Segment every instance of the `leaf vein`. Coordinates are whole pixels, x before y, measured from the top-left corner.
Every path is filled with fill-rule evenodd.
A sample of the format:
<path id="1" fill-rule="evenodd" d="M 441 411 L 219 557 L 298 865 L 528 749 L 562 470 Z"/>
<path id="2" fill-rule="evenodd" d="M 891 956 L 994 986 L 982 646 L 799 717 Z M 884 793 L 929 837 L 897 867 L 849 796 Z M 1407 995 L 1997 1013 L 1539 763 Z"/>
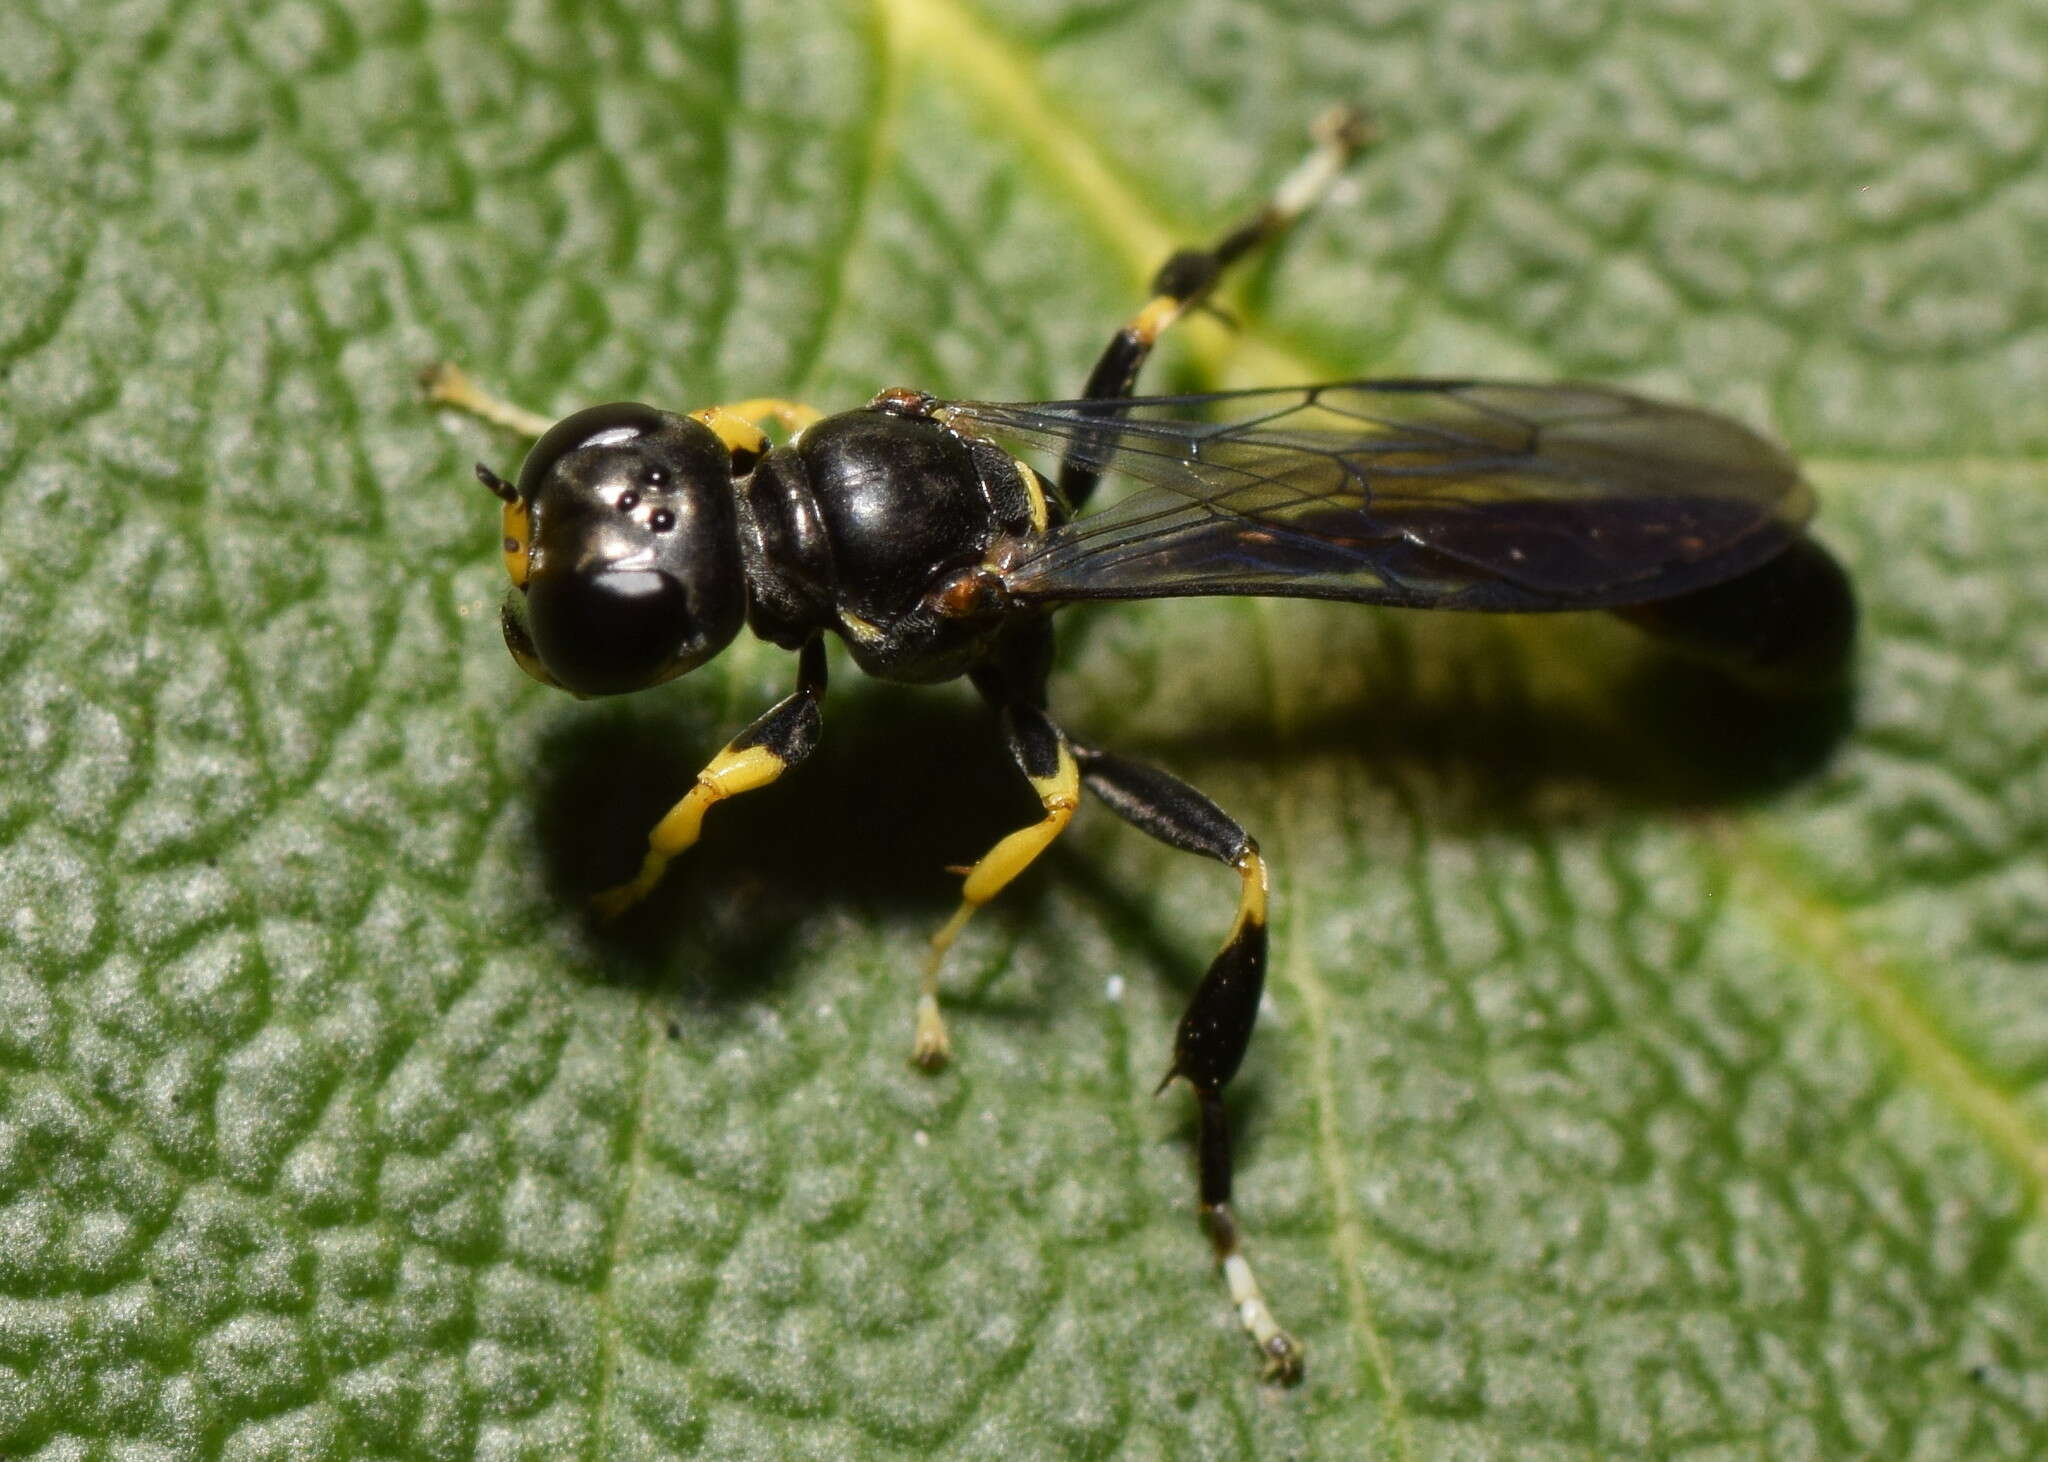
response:
<path id="1" fill-rule="evenodd" d="M 1909 973 L 1863 947 L 1841 911 L 1827 904 L 1789 862 L 1755 834 L 1728 828 L 1721 830 L 1718 849 L 1735 874 L 1731 888 L 1834 981 L 1868 1025 L 1898 1053 L 1901 1070 L 1944 1103 L 2019 1172 L 2031 1208 L 2038 1213 L 2048 1198 L 2048 1133 L 1911 997 Z"/>
<path id="2" fill-rule="evenodd" d="M 658 1026 L 644 992 L 635 997 L 633 1015 L 642 1035 L 636 1046 L 630 1110 L 623 1145 L 625 1151 L 612 1219 L 613 1228 L 605 1272 L 595 1298 L 600 1329 L 592 1403 L 591 1458 L 613 1455 L 610 1435 L 614 1388 L 622 1330 L 617 1280 L 629 1250 L 629 1223 L 639 1181 L 648 1161 L 643 1145 L 648 1126 L 649 1091 Z"/>

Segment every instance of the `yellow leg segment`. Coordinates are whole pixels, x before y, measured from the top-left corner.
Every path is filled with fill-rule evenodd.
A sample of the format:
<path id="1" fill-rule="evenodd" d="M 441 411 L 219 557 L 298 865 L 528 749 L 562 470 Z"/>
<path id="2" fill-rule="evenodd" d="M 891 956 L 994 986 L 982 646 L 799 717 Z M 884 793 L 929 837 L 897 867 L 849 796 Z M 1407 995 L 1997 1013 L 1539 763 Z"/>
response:
<path id="1" fill-rule="evenodd" d="M 754 745 L 738 750 L 729 747 L 718 754 L 698 775 L 695 785 L 661 820 L 649 834 L 648 849 L 634 879 L 595 895 L 592 903 L 604 918 L 616 917 L 645 897 L 659 882 L 669 862 L 698 841 L 704 816 L 713 805 L 727 798 L 768 785 L 786 771 L 789 762 L 766 746 Z"/>
<path id="2" fill-rule="evenodd" d="M 963 885 L 961 906 L 932 938 L 918 1000 L 912 1060 L 922 1068 L 937 1069 L 950 1058 L 950 1044 L 938 1003 L 939 977 L 946 954 L 973 914 L 1020 874 L 1065 830 L 1080 802 L 1080 773 L 1070 749 L 1061 741 L 1056 769 L 1050 776 L 1030 779 L 1045 811 L 1041 821 L 1006 835 L 968 871 Z"/>
<path id="3" fill-rule="evenodd" d="M 780 398 L 753 398 L 711 409 L 725 411 L 753 422 L 772 421 L 785 433 L 794 435 L 822 418 L 823 413 L 809 405 Z"/>
<path id="4" fill-rule="evenodd" d="M 1219 1206 L 1206 1214 L 1213 1242 L 1217 1248 L 1230 1297 L 1244 1331 L 1252 1338 L 1264 1362 L 1263 1374 L 1266 1380 L 1292 1385 L 1300 1380 L 1303 1368 L 1303 1347 L 1275 1318 L 1247 1259 L 1241 1251 L 1235 1221 L 1226 1206 Z"/>
<path id="5" fill-rule="evenodd" d="M 764 787 L 807 758 L 821 735 L 820 703 L 828 682 L 823 638 L 813 637 L 800 646 L 798 690 L 772 707 L 730 742 L 700 771 L 693 786 L 649 833 L 647 852 L 634 879 L 598 894 L 593 901 L 602 917 L 615 917 L 645 897 L 658 883 L 671 860 L 696 844 L 708 809 L 727 798 Z"/>
<path id="6" fill-rule="evenodd" d="M 1267 862 L 1255 847 L 1241 854 L 1235 865 L 1241 877 L 1240 899 L 1234 923 L 1226 944 L 1240 940 L 1251 930 L 1263 928 L 1267 922 L 1270 885 Z"/>
<path id="7" fill-rule="evenodd" d="M 430 404 L 449 406 L 530 438 L 539 438 L 553 423 L 553 419 L 524 409 L 484 391 L 460 368 L 447 361 L 430 366 L 420 378 L 425 397 Z"/>
<path id="8" fill-rule="evenodd" d="M 1151 347 L 1165 331 L 1181 317 L 1190 306 L 1190 301 L 1168 294 L 1161 294 L 1153 297 L 1132 319 L 1127 327 L 1140 344 L 1147 348 Z"/>
<path id="9" fill-rule="evenodd" d="M 751 398 L 739 402 L 710 406 L 691 413 L 692 417 L 710 427 L 731 451 L 761 455 L 770 444 L 760 423 L 772 422 L 791 440 L 823 416 L 816 408 L 781 398 Z"/>
<path id="10" fill-rule="evenodd" d="M 712 429 L 730 450 L 763 453 L 769 444 L 760 424 L 770 421 L 790 439 L 823 417 L 821 412 L 810 406 L 780 398 L 751 398 L 738 402 L 707 407 L 689 414 Z M 429 404 L 452 407 L 530 438 L 538 438 L 554 423 L 552 418 L 527 410 L 484 391 L 460 366 L 440 361 L 423 372 L 419 382 Z"/>

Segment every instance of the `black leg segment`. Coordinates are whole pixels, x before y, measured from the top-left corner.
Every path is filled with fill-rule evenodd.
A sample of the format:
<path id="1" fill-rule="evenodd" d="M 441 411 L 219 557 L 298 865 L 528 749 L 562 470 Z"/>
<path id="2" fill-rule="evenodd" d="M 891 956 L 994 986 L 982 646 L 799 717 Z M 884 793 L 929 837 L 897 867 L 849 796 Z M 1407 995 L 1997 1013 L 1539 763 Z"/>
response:
<path id="1" fill-rule="evenodd" d="M 602 917 L 615 917 L 637 903 L 656 887 L 671 860 L 697 843 L 705 813 L 722 800 L 766 785 L 809 756 L 822 735 L 821 701 L 826 687 L 827 665 L 823 641 L 815 636 L 800 647 L 798 690 L 771 708 L 725 746 L 699 774 L 691 789 L 650 832 L 642 864 L 632 880 L 597 894 L 592 902 Z"/>
<path id="2" fill-rule="evenodd" d="M 1198 1092 L 1219 1090 L 1233 1077 L 1246 1052 L 1262 995 L 1266 954 L 1265 867 L 1254 840 L 1215 803 L 1186 783 L 1158 769 L 1092 749 L 1076 749 L 1084 784 L 1106 805 L 1142 831 L 1175 848 L 1207 856 L 1238 870 L 1245 881 L 1237 922 L 1194 995 L 1178 1029 L 1173 1065 L 1160 1085 L 1185 1077 Z"/>
<path id="3" fill-rule="evenodd" d="M 1092 369 L 1082 393 L 1084 399 L 1104 401 L 1101 415 L 1109 419 L 1121 414 L 1117 404 L 1132 394 L 1137 377 L 1161 334 L 1190 309 L 1202 304 L 1231 263 L 1281 234 L 1322 195 L 1369 138 L 1369 128 L 1361 112 L 1340 107 L 1317 122 L 1312 151 L 1255 213 L 1227 232 L 1210 247 L 1181 249 L 1172 255 L 1153 277 L 1148 303 L 1116 333 Z M 1078 511 L 1092 495 L 1100 472 L 1071 455 L 1062 465 L 1059 486 L 1070 507 Z"/>
<path id="4" fill-rule="evenodd" d="M 1242 1250 L 1232 1207 L 1233 1166 L 1223 1091 L 1245 1056 L 1262 997 L 1267 947 L 1267 868 L 1254 840 L 1210 799 L 1166 772 L 1089 748 L 1072 749 L 1085 786 L 1128 822 L 1170 846 L 1216 859 L 1239 872 L 1241 887 L 1235 923 L 1179 1021 L 1172 1063 L 1159 1089 L 1178 1078 L 1188 1081 L 1197 1102 L 1200 1211 L 1243 1325 L 1265 1356 L 1269 1376 L 1291 1382 L 1301 1375 L 1302 1347 L 1274 1319 Z"/>

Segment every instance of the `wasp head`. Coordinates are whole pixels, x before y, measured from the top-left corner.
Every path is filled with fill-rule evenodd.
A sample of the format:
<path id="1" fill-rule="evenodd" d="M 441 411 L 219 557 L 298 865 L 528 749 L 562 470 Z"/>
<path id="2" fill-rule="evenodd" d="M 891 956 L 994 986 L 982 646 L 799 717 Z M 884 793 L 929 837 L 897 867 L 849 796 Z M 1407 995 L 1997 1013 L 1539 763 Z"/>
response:
<path id="1" fill-rule="evenodd" d="M 515 488 L 478 471 L 506 499 L 504 548 L 514 586 L 505 603 L 502 626 L 512 655 L 530 675 L 582 696 L 619 694 L 652 686 L 701 665 L 732 641 L 744 620 L 747 597 L 738 540 L 730 453 L 709 428 L 694 420 L 635 403 L 612 403 L 579 411 L 552 426 L 528 453 Z"/>

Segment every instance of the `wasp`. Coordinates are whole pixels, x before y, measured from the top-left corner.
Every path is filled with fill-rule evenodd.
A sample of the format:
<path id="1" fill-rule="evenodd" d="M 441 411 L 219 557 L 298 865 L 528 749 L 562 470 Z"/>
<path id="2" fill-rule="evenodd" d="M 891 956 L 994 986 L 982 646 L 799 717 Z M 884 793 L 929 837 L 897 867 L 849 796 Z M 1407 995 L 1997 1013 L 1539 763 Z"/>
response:
<path id="1" fill-rule="evenodd" d="M 913 1061 L 936 1070 L 951 1054 L 939 1000 L 943 960 L 966 922 L 1061 836 L 1087 793 L 1152 838 L 1225 864 L 1240 880 L 1233 924 L 1180 1019 L 1165 1080 L 1189 1086 L 1197 1109 L 1199 1211 L 1240 1321 L 1276 1380 L 1299 1379 L 1303 1348 L 1276 1320 L 1246 1255 L 1232 1206 L 1232 1157 L 1223 1093 L 1245 1057 L 1263 994 L 1269 874 L 1255 839 L 1209 798 L 1173 775 L 1072 736 L 1048 709 L 1054 610 L 1084 601 L 1227 595 L 1307 597 L 1410 608 L 1506 612 L 1608 610 L 1765 692 L 1799 691 L 1838 678 L 1854 637 L 1855 605 L 1845 572 L 1804 530 L 1814 499 L 1786 451 L 1726 417 L 1601 386 L 1462 379 L 1383 379 L 1178 396 L 1134 397 L 1138 373 L 1164 331 L 1207 299 L 1229 265 L 1278 235 L 1323 194 L 1367 139 L 1362 115 L 1343 110 L 1319 123 L 1311 152 L 1255 214 L 1209 247 L 1177 251 L 1157 273 L 1147 303 L 1116 331 L 1075 400 L 1005 405 L 893 388 L 840 415 L 769 397 L 679 414 L 632 402 L 592 406 L 552 423 L 487 395 L 451 366 L 428 372 L 429 396 L 537 438 L 513 481 L 479 464 L 475 475 L 502 501 L 503 637 L 529 676 L 583 698 L 636 692 L 675 679 L 714 657 L 744 629 L 796 654 L 796 689 L 723 747 L 652 831 L 636 876 L 595 899 L 612 916 L 648 895 L 718 802 L 767 785 L 804 760 L 820 740 L 830 634 L 866 674 L 900 682 L 972 681 L 1043 811 L 966 869 L 959 909 L 932 937 L 916 1004 Z M 1133 485 L 1107 507 L 1084 513 L 1105 475 Z M 1020 451 L 1058 465 L 1044 476 Z"/>

